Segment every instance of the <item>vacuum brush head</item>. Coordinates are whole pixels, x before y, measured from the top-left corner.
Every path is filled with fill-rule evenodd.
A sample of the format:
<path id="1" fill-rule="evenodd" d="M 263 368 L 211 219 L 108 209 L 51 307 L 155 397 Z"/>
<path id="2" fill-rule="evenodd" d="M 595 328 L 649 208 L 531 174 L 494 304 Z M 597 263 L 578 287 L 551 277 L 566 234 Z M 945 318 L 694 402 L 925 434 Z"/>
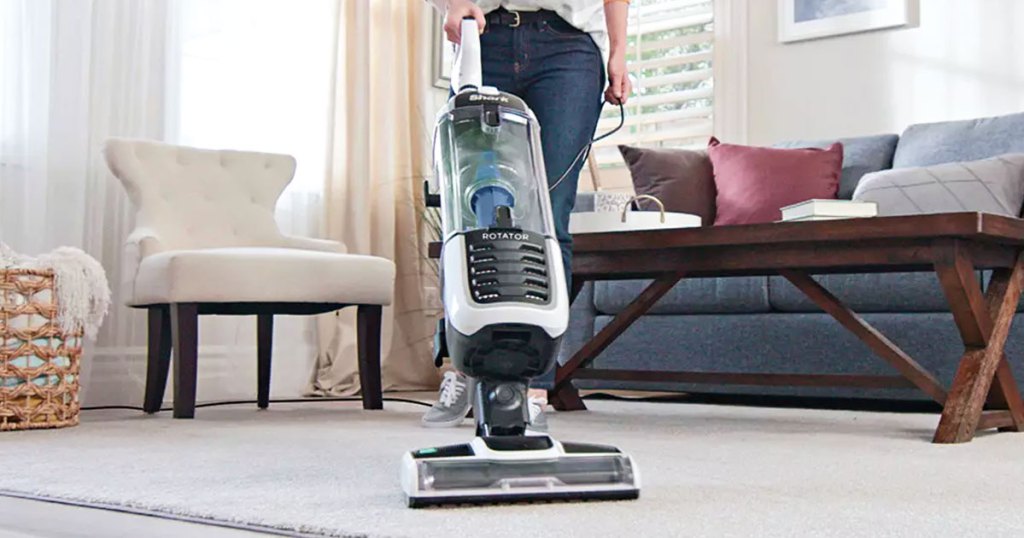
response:
<path id="1" fill-rule="evenodd" d="M 639 476 L 631 457 L 607 446 L 557 442 L 546 436 L 511 436 L 507 437 L 477 437 L 471 443 L 418 450 L 404 455 L 402 480 L 409 506 L 415 508 L 426 506 L 564 500 L 612 500 L 635 499 L 639 496 Z"/>

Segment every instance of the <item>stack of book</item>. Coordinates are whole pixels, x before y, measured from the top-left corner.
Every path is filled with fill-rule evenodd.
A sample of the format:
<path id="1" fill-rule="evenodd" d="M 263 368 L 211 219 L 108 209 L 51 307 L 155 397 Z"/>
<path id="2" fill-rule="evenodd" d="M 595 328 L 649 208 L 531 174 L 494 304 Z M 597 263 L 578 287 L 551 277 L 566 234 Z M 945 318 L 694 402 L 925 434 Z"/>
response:
<path id="1" fill-rule="evenodd" d="M 878 212 L 877 204 L 873 202 L 863 202 L 846 200 L 824 199 L 813 199 L 781 208 L 783 222 L 830 220 L 869 217 L 875 217 Z"/>

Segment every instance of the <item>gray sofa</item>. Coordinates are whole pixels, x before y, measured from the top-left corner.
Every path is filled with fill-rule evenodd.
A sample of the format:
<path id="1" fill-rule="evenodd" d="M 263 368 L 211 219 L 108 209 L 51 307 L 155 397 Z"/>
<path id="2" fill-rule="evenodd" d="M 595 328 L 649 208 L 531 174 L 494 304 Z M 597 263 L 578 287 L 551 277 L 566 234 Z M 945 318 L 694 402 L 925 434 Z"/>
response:
<path id="1" fill-rule="evenodd" d="M 893 375 L 897 372 L 779 276 L 683 280 L 595 360 L 594 367 L 710 372 L 869 374 Z M 952 380 L 963 347 L 936 276 L 928 273 L 831 275 L 815 278 L 947 384 Z M 1024 152 L 1024 112 L 995 118 L 913 125 L 901 134 L 844 139 L 844 158 L 840 197 L 849 199 L 861 176 L 876 170 L 982 159 L 1010 152 Z M 562 362 L 636 297 L 648 281 L 611 281 L 587 284 L 572 306 L 572 320 L 559 358 Z M 574 382 L 579 388 L 663 390 L 708 393 L 928 400 L 919 390 L 885 389 L 693 385 L 676 383 L 660 384 L 583 380 Z M 1019 314 L 1006 347 L 1019 383 L 1024 380 L 1024 336 L 1024 314 Z M 593 195 L 580 194 L 575 211 L 587 211 L 593 208 Z M 835 140 L 782 143 L 782 147 L 825 146 Z"/>

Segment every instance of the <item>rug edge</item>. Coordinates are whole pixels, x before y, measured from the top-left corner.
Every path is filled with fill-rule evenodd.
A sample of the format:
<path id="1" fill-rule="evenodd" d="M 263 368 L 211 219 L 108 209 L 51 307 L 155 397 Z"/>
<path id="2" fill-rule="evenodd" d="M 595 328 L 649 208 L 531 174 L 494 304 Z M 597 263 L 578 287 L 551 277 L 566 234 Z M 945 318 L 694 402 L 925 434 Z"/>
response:
<path id="1" fill-rule="evenodd" d="M 148 508 L 137 507 L 67 496 L 29 492 L 0 487 L 0 497 L 4 497 L 51 503 L 84 508 L 95 509 L 188 523 L 256 532 L 293 538 L 369 538 L 367 534 L 340 533 L 329 529 L 301 530 L 288 527 L 279 527 L 227 520 L 210 516 L 198 516 Z"/>

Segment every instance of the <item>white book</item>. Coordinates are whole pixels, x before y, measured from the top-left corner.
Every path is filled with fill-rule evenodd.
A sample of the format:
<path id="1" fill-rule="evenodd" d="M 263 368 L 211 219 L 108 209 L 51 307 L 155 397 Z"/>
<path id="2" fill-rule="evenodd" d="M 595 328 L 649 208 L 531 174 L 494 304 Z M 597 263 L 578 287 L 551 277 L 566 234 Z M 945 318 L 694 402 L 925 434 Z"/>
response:
<path id="1" fill-rule="evenodd" d="M 820 221 L 841 220 L 853 218 L 857 218 L 859 217 L 836 216 L 829 216 L 811 215 L 801 217 L 788 219 L 784 219 L 777 222 L 801 222 Z"/>
<path id="2" fill-rule="evenodd" d="M 813 199 L 781 208 L 782 221 L 805 220 L 811 217 L 852 218 L 877 216 L 878 212 L 877 203 L 873 202 L 864 202 L 845 200 L 821 199 Z"/>

